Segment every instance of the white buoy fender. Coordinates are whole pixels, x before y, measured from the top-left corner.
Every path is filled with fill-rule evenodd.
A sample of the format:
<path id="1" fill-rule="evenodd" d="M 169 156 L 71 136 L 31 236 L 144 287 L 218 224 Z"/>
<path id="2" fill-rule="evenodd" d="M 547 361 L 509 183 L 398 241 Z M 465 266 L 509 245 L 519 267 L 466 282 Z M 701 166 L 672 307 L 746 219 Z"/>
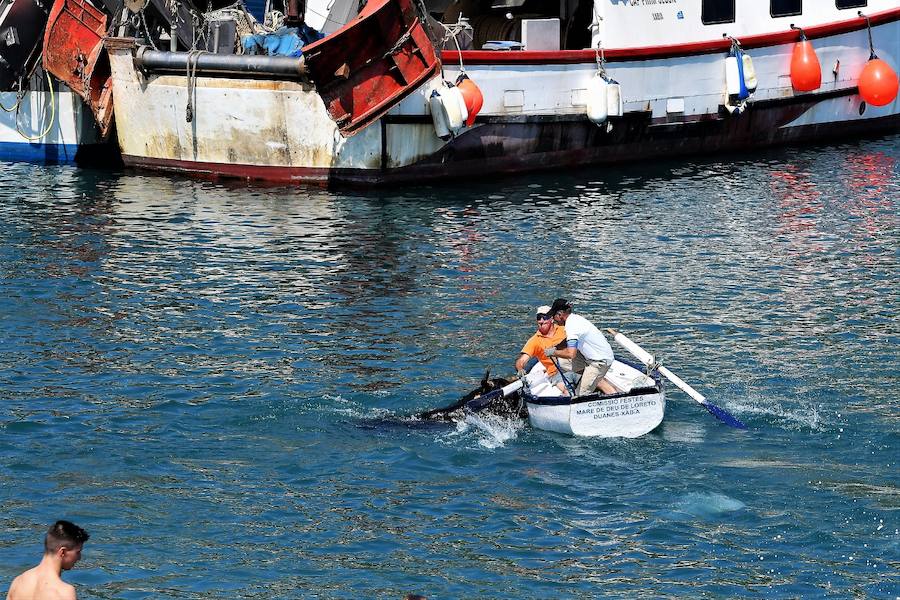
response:
<path id="1" fill-rule="evenodd" d="M 586 103 L 586 114 L 590 121 L 598 125 L 605 123 L 608 115 L 608 85 L 607 81 L 600 73 L 596 73 L 588 83 Z"/>
<path id="2" fill-rule="evenodd" d="M 443 104 L 440 91 L 436 89 L 431 92 L 429 99 L 429 106 L 433 121 L 435 132 L 438 137 L 443 140 L 447 140 L 452 136 L 447 121 L 447 116 Z"/>
<path id="3" fill-rule="evenodd" d="M 744 79 L 744 64 L 743 59 L 744 53 L 738 49 L 731 51 L 725 61 L 726 80 L 727 92 L 731 100 L 736 103 L 749 97 L 749 92 Z"/>
<path id="4" fill-rule="evenodd" d="M 621 92 L 621 88 L 619 82 L 609 78 L 607 88 L 607 113 L 609 117 L 621 117 L 624 113 L 624 104 Z"/>
<path id="5" fill-rule="evenodd" d="M 468 115 L 463 95 L 457 87 L 448 81 L 442 79 L 434 88 L 429 98 L 429 107 L 433 120 L 436 135 L 445 141 L 462 128 Z"/>
<path id="6" fill-rule="evenodd" d="M 737 98 L 740 92 L 740 76 L 738 68 L 738 62 L 737 58 L 734 54 L 730 54 L 725 60 L 725 72 L 727 93 L 730 98 Z"/>
<path id="7" fill-rule="evenodd" d="M 466 120 L 468 117 L 468 111 L 465 103 L 465 99 L 462 93 L 457 86 L 451 85 L 447 91 L 448 96 L 447 103 L 448 124 L 452 132 L 456 133 L 465 126 Z M 455 111 L 452 105 L 455 101 Z"/>

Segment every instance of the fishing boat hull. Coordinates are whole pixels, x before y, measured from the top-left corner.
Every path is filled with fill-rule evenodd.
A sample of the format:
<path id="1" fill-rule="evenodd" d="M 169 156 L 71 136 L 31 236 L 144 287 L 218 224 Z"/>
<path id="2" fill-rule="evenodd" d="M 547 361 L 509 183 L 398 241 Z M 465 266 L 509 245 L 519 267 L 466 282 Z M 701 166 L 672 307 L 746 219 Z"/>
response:
<path id="1" fill-rule="evenodd" d="M 135 59 L 140 51 L 134 40 L 120 39 L 108 42 L 120 146 L 125 164 L 150 169 L 283 182 L 372 185 L 637 161 L 682 155 L 736 152 L 776 145 L 813 142 L 900 131 L 900 99 L 877 107 L 859 96 L 858 79 L 870 56 L 867 21 L 844 11 L 842 21 L 808 29 L 825 72 L 822 85 L 813 92 L 797 92 L 791 84 L 791 58 L 798 34 L 790 29 L 745 38 L 743 47 L 754 56 L 758 86 L 739 110 L 732 110 L 726 85 L 725 62 L 730 42 L 719 37 L 708 42 L 607 50 L 605 70 L 621 85 L 623 114 L 599 124 L 590 121 L 586 109 L 591 80 L 598 74 L 597 55 L 592 49 L 537 52 L 443 51 L 443 79 L 454 81 L 462 72 L 458 60 L 483 93 L 484 103 L 473 123 L 443 140 L 437 133 L 430 101 L 442 78 L 420 79 L 434 65 L 416 72 L 388 110 L 379 96 L 375 102 L 382 116 L 359 123 L 366 113 L 347 90 L 326 93 L 310 80 L 198 72 L 191 81 L 185 74 L 137 68 Z M 871 20 L 871 36 L 882 57 L 896 68 L 900 50 L 900 8 L 878 12 Z M 344 98 L 336 117 L 334 97 Z"/>
<path id="2" fill-rule="evenodd" d="M 31 88 L 22 96 L 12 92 L 0 93 L 0 104 L 5 110 L 0 111 L 0 160 L 9 160 L 47 163 L 108 164 L 117 160 L 117 148 L 102 140 L 92 114 L 79 97 L 65 86 L 54 82 L 52 92 L 45 79 L 35 78 Z"/>
<path id="3" fill-rule="evenodd" d="M 648 377 L 635 366 L 617 359 L 606 376 L 620 391 L 614 394 L 594 394 L 581 397 L 559 396 L 536 396 L 526 391 L 523 395 L 526 403 L 530 423 L 535 428 L 573 436 L 596 437 L 614 437 L 635 438 L 649 433 L 662 423 L 665 412 L 665 392 L 658 374 Z"/>

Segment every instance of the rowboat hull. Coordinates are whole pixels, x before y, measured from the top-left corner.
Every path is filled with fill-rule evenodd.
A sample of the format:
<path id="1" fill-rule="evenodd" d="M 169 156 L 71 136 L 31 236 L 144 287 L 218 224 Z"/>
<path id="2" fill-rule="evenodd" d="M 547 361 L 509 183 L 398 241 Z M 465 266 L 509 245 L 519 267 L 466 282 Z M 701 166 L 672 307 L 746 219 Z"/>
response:
<path id="1" fill-rule="evenodd" d="M 574 398 L 567 396 L 535 396 L 525 391 L 524 396 L 531 425 L 535 428 L 573 436 L 596 437 L 614 437 L 635 438 L 649 433 L 662 423 L 665 412 L 665 393 L 658 373 L 649 378 L 633 365 L 617 359 L 606 376 L 619 388 L 628 390 L 609 395 L 597 394 Z"/>

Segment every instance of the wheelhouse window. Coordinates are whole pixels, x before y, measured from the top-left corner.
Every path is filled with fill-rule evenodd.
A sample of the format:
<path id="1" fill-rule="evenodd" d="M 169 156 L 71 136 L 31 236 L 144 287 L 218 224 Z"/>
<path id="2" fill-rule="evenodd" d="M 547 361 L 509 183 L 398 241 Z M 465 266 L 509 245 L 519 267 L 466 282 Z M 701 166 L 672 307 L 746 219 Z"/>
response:
<path id="1" fill-rule="evenodd" d="M 704 25 L 735 22 L 735 0 L 703 0 L 701 8 L 701 20 Z"/>
<path id="2" fill-rule="evenodd" d="M 863 7 L 867 6 L 867 0 L 836 0 L 836 7 L 839 9 L 847 9 L 852 8 Z"/>
<path id="3" fill-rule="evenodd" d="M 770 0 L 770 15 L 773 17 L 780 17 L 798 15 L 802 14 L 802 0 Z"/>

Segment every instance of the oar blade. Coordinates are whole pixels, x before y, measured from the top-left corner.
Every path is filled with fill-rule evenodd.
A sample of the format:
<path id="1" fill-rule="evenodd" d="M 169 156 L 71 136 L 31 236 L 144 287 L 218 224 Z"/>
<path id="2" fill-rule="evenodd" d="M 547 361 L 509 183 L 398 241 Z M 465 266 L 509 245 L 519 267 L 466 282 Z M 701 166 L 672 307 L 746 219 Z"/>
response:
<path id="1" fill-rule="evenodd" d="M 656 366 L 656 370 L 693 399 L 702 405 L 713 415 L 725 424 L 738 429 L 747 429 L 746 425 L 723 409 L 711 403 L 700 393 L 664 366 Z M 655 360 L 653 356 L 623 334 L 612 329 L 607 330 L 620 345 L 624 347 L 643 363 L 649 367 L 653 366 Z"/>
<path id="2" fill-rule="evenodd" d="M 481 411 L 488 407 L 494 400 L 503 396 L 503 389 L 493 391 L 468 401 L 465 405 L 465 409 L 467 412 L 476 413 Z"/>
<path id="3" fill-rule="evenodd" d="M 503 387 L 468 401 L 465 405 L 465 410 L 469 412 L 479 412 L 485 409 L 496 399 L 505 397 L 510 394 L 517 391 L 523 387 L 523 380 L 517 380 Z"/>
<path id="4" fill-rule="evenodd" d="M 722 422 L 734 428 L 741 429 L 747 429 L 747 426 L 735 417 L 723 409 L 716 405 L 708 401 L 701 403 L 707 410 L 709 412 Z"/>

